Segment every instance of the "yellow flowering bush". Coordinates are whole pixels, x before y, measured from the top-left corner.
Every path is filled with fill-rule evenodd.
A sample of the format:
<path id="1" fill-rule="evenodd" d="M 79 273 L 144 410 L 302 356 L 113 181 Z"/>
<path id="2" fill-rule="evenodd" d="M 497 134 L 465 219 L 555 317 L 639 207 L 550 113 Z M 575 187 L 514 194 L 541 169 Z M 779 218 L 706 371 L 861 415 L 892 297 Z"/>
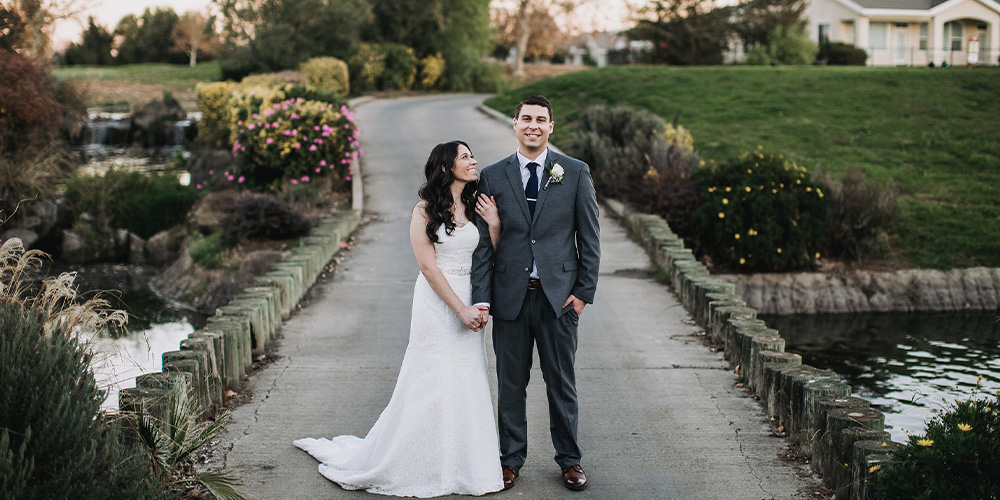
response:
<path id="1" fill-rule="evenodd" d="M 687 129 L 680 125 L 667 124 L 664 129 L 663 136 L 664 140 L 669 144 L 682 150 L 689 153 L 694 151 L 694 141 L 693 137 Z"/>
<path id="2" fill-rule="evenodd" d="M 317 57 L 307 60 L 300 64 L 298 69 L 307 76 L 309 85 L 315 87 L 326 90 L 331 90 L 336 92 L 341 96 L 347 96 L 350 92 L 348 67 L 344 61 L 333 57 Z"/>
<path id="3" fill-rule="evenodd" d="M 419 61 L 419 71 L 418 80 L 421 88 L 427 90 L 435 88 L 440 82 L 446 68 L 446 61 L 440 53 L 427 55 Z"/>
<path id="4" fill-rule="evenodd" d="M 977 499 L 1000 498 L 1000 393 L 994 394 L 992 398 L 977 398 L 974 391 L 969 399 L 951 404 L 929 421 L 925 434 L 910 436 L 908 444 L 897 451 L 891 464 L 879 471 L 870 490 L 877 493 L 877 498 L 892 499 Z"/>
<path id="5" fill-rule="evenodd" d="M 798 270 L 811 268 L 823 246 L 827 204 L 822 188 L 809 181 L 805 168 L 784 160 L 782 156 L 765 152 L 761 147 L 732 161 L 695 170 L 693 177 L 702 198 L 692 214 L 699 231 L 700 248 L 716 265 L 744 272 L 764 272 Z"/>
<path id="6" fill-rule="evenodd" d="M 203 114 L 198 126 L 198 142 L 213 147 L 227 147 L 230 143 L 230 134 L 229 123 L 231 116 L 229 101 L 232 96 L 233 91 L 237 88 L 237 84 L 230 82 L 217 82 L 213 83 L 199 83 L 196 87 L 196 91 L 199 111 Z"/>

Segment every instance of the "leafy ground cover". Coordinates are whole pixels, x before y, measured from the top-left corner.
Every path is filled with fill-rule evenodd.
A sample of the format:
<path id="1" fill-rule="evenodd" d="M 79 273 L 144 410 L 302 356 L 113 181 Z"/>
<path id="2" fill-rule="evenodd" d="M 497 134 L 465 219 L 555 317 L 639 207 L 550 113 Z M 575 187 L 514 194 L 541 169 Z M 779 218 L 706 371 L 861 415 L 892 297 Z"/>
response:
<path id="1" fill-rule="evenodd" d="M 537 82 L 490 98 L 486 104 L 510 116 L 522 96 L 536 92 L 548 96 L 555 106 L 557 130 L 552 139 L 558 145 L 567 144 L 579 113 L 590 104 L 622 104 L 655 112 L 669 122 L 680 112 L 680 122 L 694 134 L 695 148 L 703 159 L 723 160 L 763 145 L 768 151 L 779 152 L 812 171 L 823 165 L 837 177 L 853 166 L 862 167 L 873 180 L 897 180 L 902 186 L 897 225 L 892 229 L 895 265 L 942 269 L 979 266 L 1000 266 L 1000 122 L 1000 71 L 988 67 L 971 71 L 957 68 L 782 67 L 700 67 L 618 66 L 573 73 Z"/>

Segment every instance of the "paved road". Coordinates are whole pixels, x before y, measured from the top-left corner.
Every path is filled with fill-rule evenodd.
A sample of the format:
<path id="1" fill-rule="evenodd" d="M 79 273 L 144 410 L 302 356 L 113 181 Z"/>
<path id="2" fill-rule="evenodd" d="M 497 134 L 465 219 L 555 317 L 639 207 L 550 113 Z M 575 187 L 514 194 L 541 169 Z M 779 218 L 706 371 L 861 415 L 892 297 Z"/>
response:
<path id="1" fill-rule="evenodd" d="M 596 303 L 586 309 L 580 324 L 577 367 L 580 404 L 580 440 L 591 485 L 584 493 L 563 489 L 548 434 L 546 402 L 540 372 L 535 368 L 529 390 L 529 457 L 515 488 L 496 498 L 689 499 L 748 499 L 806 497 L 813 480 L 799 478 L 800 466 L 783 463 L 776 458 L 785 441 L 770 436 L 758 403 L 744 396 L 718 353 L 712 353 L 692 335 L 697 329 L 668 289 L 654 281 L 650 261 L 613 219 L 601 218 L 603 256 Z M 290 444 L 298 437 L 366 433 L 390 398 L 407 340 L 410 304 L 417 267 L 408 243 L 408 219 L 422 175 L 422 165 L 433 144 L 456 138 L 468 141 L 483 166 L 513 152 L 516 144 L 511 128 L 489 119 L 475 109 L 484 96 L 456 95 L 377 100 L 357 108 L 364 151 L 366 213 L 376 218 L 359 232 L 357 245 L 347 256 L 335 278 L 314 288 L 307 306 L 284 324 L 278 360 L 253 378 L 254 400 L 234 411 L 214 464 L 236 469 L 246 484 L 241 488 L 249 499 L 382 498 L 362 492 L 346 492 L 317 474 L 317 461 Z"/>

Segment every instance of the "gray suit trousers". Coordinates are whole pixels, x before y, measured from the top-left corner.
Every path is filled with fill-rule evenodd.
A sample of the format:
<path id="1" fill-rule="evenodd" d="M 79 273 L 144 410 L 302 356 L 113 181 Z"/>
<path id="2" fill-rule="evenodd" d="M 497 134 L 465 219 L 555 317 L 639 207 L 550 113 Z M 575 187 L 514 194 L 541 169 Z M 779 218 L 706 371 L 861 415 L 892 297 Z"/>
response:
<path id="1" fill-rule="evenodd" d="M 557 317 L 542 290 L 528 290 L 518 317 L 511 321 L 494 318 L 493 339 L 499 385 L 498 397 L 499 413 L 499 437 L 501 452 L 501 464 L 520 469 L 526 460 L 527 445 L 526 393 L 533 357 L 533 346 L 537 344 L 540 365 L 547 392 L 551 439 L 556 452 L 555 460 L 561 469 L 580 463 L 581 453 L 577 440 L 578 406 L 574 366 L 577 347 L 577 330 L 579 318 L 571 304 L 567 307 L 568 311 Z"/>

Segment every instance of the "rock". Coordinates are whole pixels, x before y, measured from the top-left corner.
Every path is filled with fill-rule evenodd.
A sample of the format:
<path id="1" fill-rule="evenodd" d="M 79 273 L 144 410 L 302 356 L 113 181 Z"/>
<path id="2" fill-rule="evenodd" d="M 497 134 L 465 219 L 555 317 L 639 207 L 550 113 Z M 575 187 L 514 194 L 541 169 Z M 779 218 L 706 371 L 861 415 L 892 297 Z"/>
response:
<path id="1" fill-rule="evenodd" d="M 129 234 L 128 262 L 131 264 L 136 264 L 140 265 L 147 263 L 146 246 L 146 241 L 136 234 L 130 232 Z"/>
<path id="2" fill-rule="evenodd" d="M 39 238 L 38 234 L 31 230 L 22 228 L 16 228 L 3 231 L 0 235 L 0 240 L 5 241 L 12 238 L 19 238 L 22 242 L 23 245 L 26 250 L 33 248 Z"/>
<path id="3" fill-rule="evenodd" d="M 177 101 L 172 98 L 166 102 L 159 100 L 152 100 L 134 111 L 131 118 L 131 134 L 133 142 L 141 143 L 146 147 L 167 145 L 166 122 L 175 122 L 186 118 L 186 113 Z"/>
<path id="4" fill-rule="evenodd" d="M 195 229 L 203 234 L 209 234 L 216 231 L 220 228 L 222 222 L 235 208 L 240 194 L 233 190 L 227 190 L 210 193 L 203 198 L 189 215 L 189 220 L 193 227 Z"/>
<path id="5" fill-rule="evenodd" d="M 62 246 L 60 254 L 62 259 L 68 263 L 84 263 L 93 260 L 86 256 L 86 244 L 83 237 L 73 230 L 63 230 Z"/>
<path id="6" fill-rule="evenodd" d="M 245 274 L 249 276 L 257 276 L 265 274 L 271 270 L 271 266 L 281 258 L 282 253 L 278 251 L 266 250 L 259 250 L 248 253 L 240 263 L 239 270 L 241 274 Z"/>
<path id="7" fill-rule="evenodd" d="M 176 228 L 155 233 L 145 244 L 145 255 L 149 264 L 160 266 L 164 265 L 177 258 L 185 237 L 185 232 L 177 228 Z"/>
<path id="8" fill-rule="evenodd" d="M 223 189 L 231 183 L 222 177 L 225 172 L 231 172 L 235 165 L 234 157 L 229 150 L 207 149 L 197 153 L 195 158 L 190 164 L 188 169 L 191 175 L 191 185 L 196 186 L 200 184 L 215 190 Z"/>

